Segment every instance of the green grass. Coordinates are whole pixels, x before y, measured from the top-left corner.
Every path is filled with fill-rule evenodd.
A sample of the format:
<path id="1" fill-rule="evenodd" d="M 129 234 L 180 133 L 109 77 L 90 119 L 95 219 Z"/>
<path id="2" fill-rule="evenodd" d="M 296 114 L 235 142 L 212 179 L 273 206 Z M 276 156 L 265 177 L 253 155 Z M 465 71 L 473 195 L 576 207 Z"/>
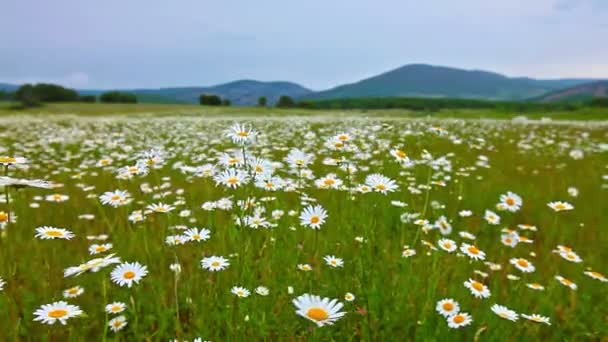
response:
<path id="1" fill-rule="evenodd" d="M 324 112 L 301 112 L 309 117 L 262 116 L 269 113 L 290 114 L 301 111 L 240 108 L 205 109 L 195 106 L 131 105 L 70 105 L 43 106 L 45 115 L 0 117 L 0 153 L 30 158 L 29 169 L 9 169 L 9 175 L 22 178 L 46 178 L 64 186 L 53 190 L 33 189 L 11 190 L 11 209 L 18 218 L 4 229 L 0 241 L 0 276 L 7 282 L 0 294 L 0 336 L 6 340 L 147 340 L 192 339 L 199 336 L 212 341 L 325 341 L 474 340 L 558 340 L 600 340 L 608 335 L 606 284 L 582 274 L 587 268 L 606 274 L 608 206 L 606 199 L 608 154 L 602 146 L 608 136 L 606 125 L 524 125 L 501 121 L 396 120 L 397 112 L 374 112 L 380 119 L 347 112 L 339 120 Z M 400 189 L 387 195 L 318 189 L 312 180 L 301 181 L 301 190 L 269 192 L 247 185 L 235 190 L 216 185 L 213 179 L 185 174 L 174 167 L 178 163 L 195 166 L 216 162 L 218 152 L 233 152 L 235 147 L 221 132 L 232 124 L 230 117 L 251 113 L 247 118 L 263 135 L 246 153 L 281 162 L 290 148 L 301 148 L 316 155 L 311 169 L 317 179 L 334 172 L 346 185 L 363 183 L 366 175 L 378 172 L 396 181 Z M 150 273 L 130 289 L 110 282 L 111 267 L 64 279 L 62 270 L 90 259 L 87 236 L 104 233 L 114 245 L 111 251 L 125 261 L 136 261 L 147 266 Z M 445 215 L 455 230 L 447 237 L 459 243 L 470 242 L 457 234 L 465 230 L 477 236 L 476 245 L 487 254 L 487 260 L 503 265 L 501 271 L 492 271 L 483 262 L 429 248 L 422 241 L 434 243 L 443 236 L 435 229 L 425 234 L 416 224 L 399 219 L 405 213 L 416 213 L 432 222 Z M 320 328 L 296 315 L 291 300 L 304 292 L 341 300 L 347 315 L 333 325 Z M 33 321 L 33 313 L 40 305 L 62 300 L 62 291 L 77 284 L 86 290 L 81 296 L 66 301 L 79 306 L 87 315 L 50 326 Z M 264 217 L 277 225 L 269 230 L 236 226 L 235 218 L 253 214 L 251 210 L 205 211 L 201 204 L 229 196 L 235 201 L 255 197 Z M 117 178 L 117 168 L 134 164 L 137 153 L 154 147 L 163 149 L 168 157 L 163 167 L 125 181 Z M 453 297 L 474 318 L 471 326 L 451 330 L 435 310 L 437 300 Z M 329 217 L 318 232 L 301 225 L 298 218 L 306 194 L 327 210 Z M 205 242 L 168 247 L 165 237 L 179 233 L 173 226 L 208 227 L 213 235 Z M 117 334 L 105 329 L 104 305 L 114 301 L 126 302 L 128 326 Z M 495 302 L 523 314 L 537 313 L 551 318 L 551 327 L 522 319 L 509 323 L 489 310 Z M 526 223 L 538 226 L 538 232 L 518 231 L 534 241 L 511 248 L 500 244 L 501 229 Z M 143 223 L 129 223 L 128 214 L 162 201 L 178 208 L 168 214 L 149 214 Z M 42 240 L 34 238 L 36 226 L 64 227 L 77 234 L 73 240 Z M 128 190 L 134 201 L 118 208 L 100 205 L 99 194 L 117 189 Z M 514 213 L 496 211 L 499 196 L 511 190 L 523 197 L 523 209 Z M 324 142 L 342 131 L 351 133 L 358 152 L 333 151 Z M 215 274 L 200 268 L 202 256 L 219 255 L 229 258 L 231 266 Z M 471 277 L 489 285 L 491 298 L 476 300 L 462 284 Z M 551 251 L 558 245 L 568 245 L 584 259 L 581 264 L 570 263 Z M 325 157 L 344 158 L 359 169 L 351 178 L 342 169 L 322 163 Z M 395 146 L 404 149 L 418 165 L 403 169 L 388 152 Z M 522 273 L 508 263 L 514 257 L 528 258 L 537 268 L 534 273 Z M 566 200 L 574 205 L 574 211 L 555 213 L 546 204 L 555 200 Z M 450 161 L 434 170 L 424 162 L 423 151 Z M 501 225 L 491 226 L 482 219 L 487 208 L 500 214 Z M 330 254 L 344 259 L 344 268 L 329 268 L 322 259 Z M 236 284 L 252 290 L 251 297 L 239 299 L 229 292 Z M 300 181 L 283 165 L 275 173 L 297 185 Z M 575 292 L 553 278 L 559 273 L 579 285 Z M 43 199 L 53 193 L 69 195 L 68 201 L 56 204 Z M 178 261 L 183 271 L 176 281 L 169 265 Z M 415 257 L 401 257 L 405 244 L 417 250 Z M 531 281 L 544 285 L 546 291 L 535 291 L 524 286 Z M 252 292 L 258 285 L 270 288 L 266 298 Z M 575 148 L 584 152 L 584 158 L 577 161 L 568 155 Z M 97 160 L 111 156 L 112 166 L 96 167 Z M 72 113 L 99 116 L 91 119 L 52 114 Z M 428 130 L 439 125 L 449 133 L 440 136 Z M 286 214 L 276 221 L 270 217 L 273 210 L 282 210 Z M 489 168 L 477 165 L 479 156 L 487 156 Z M 312 272 L 299 271 L 297 264 L 312 264 Z M 347 291 L 357 296 L 353 303 L 342 300 Z M 475 214 L 467 219 L 457 214 L 466 208 Z M 580 196 L 570 197 L 567 187 L 577 187 Z M 473 118 L 480 113 L 460 112 L 455 116 Z M 405 209 L 390 204 L 395 200 L 406 202 Z M 130 116 L 100 116 L 105 114 L 129 112 Z M 93 220 L 78 218 L 85 213 L 95 215 Z M 192 212 L 187 218 L 177 214 L 184 209 Z M 507 274 L 517 275 L 521 280 L 507 280 Z M 0 211 L 7 211 L 9 205 L 0 202 Z M 151 192 L 142 191 L 142 184 L 148 184 Z M 489 274 L 485 280 L 475 270 Z M 445 186 L 434 184 L 443 179 Z"/>
<path id="2" fill-rule="evenodd" d="M 39 116 L 52 115 L 104 116 L 115 115 L 160 116 L 170 115 L 216 117 L 237 116 L 299 116 L 344 117 L 356 116 L 361 117 L 414 118 L 424 118 L 428 117 L 437 118 L 488 119 L 495 119 L 508 120 L 522 115 L 530 119 L 550 118 L 556 120 L 588 120 L 601 121 L 608 120 L 608 109 L 604 108 L 583 107 L 572 111 L 559 111 L 522 113 L 482 109 L 454 109 L 434 111 L 417 111 L 402 109 L 377 109 L 363 110 L 359 109 L 341 110 L 314 110 L 298 108 L 291 109 L 267 107 L 268 108 L 252 107 L 204 107 L 199 105 L 183 104 L 150 104 L 146 103 L 132 104 L 49 103 L 39 107 L 20 109 L 13 108 L 14 104 L 0 101 L 0 116 L 6 116 L 35 115 Z"/>

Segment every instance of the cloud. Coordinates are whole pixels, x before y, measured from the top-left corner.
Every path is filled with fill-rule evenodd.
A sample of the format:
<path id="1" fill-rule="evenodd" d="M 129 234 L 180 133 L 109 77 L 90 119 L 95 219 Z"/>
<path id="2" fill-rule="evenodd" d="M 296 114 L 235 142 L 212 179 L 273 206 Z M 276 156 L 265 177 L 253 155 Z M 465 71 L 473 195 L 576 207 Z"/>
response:
<path id="1" fill-rule="evenodd" d="M 593 10 L 608 10 L 608 1 L 604 0 L 556 0 L 553 6 L 554 9 L 560 11 L 570 11 L 578 9 L 582 7 L 589 7 Z"/>

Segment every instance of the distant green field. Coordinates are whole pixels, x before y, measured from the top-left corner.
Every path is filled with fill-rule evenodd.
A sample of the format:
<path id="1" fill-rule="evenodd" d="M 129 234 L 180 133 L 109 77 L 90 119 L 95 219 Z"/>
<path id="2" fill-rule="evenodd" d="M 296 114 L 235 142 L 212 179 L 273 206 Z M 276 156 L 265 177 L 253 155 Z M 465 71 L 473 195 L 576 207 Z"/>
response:
<path id="1" fill-rule="evenodd" d="M 19 109 L 12 108 L 13 104 L 5 102 L 0 102 L 0 116 L 13 115 L 33 115 L 68 114 L 90 116 L 133 115 L 151 115 L 155 116 L 170 115 L 207 116 L 275 116 L 327 116 L 336 117 L 345 116 L 419 118 L 424 117 L 445 118 L 482 119 L 511 119 L 522 115 L 530 119 L 550 118 L 557 120 L 608 120 L 608 108 L 583 107 L 573 111 L 557 111 L 523 113 L 486 109 L 448 109 L 433 111 L 398 109 L 314 109 L 294 108 L 290 109 L 269 107 L 265 108 L 255 107 L 204 107 L 199 105 L 179 104 L 125 104 L 53 103 L 38 107 Z"/>

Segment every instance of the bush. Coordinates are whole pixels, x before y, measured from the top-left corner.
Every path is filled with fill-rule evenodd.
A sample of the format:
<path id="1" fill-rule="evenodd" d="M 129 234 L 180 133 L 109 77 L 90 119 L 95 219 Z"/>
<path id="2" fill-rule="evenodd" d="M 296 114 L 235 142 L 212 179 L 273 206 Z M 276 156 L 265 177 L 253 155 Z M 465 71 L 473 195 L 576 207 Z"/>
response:
<path id="1" fill-rule="evenodd" d="M 96 101 L 96 97 L 93 95 L 85 95 L 80 97 L 80 102 L 91 103 L 95 103 Z"/>
<path id="2" fill-rule="evenodd" d="M 222 105 L 225 106 L 231 106 L 231 101 L 228 99 L 223 99 L 222 101 Z"/>
<path id="3" fill-rule="evenodd" d="M 267 98 L 264 96 L 262 96 L 258 98 L 258 102 L 257 102 L 259 107 L 266 107 L 267 105 Z"/>
<path id="4" fill-rule="evenodd" d="M 202 105 L 214 106 L 218 106 L 222 105 L 222 101 L 220 97 L 216 95 L 205 94 L 201 94 L 199 97 L 199 103 Z"/>
<path id="5" fill-rule="evenodd" d="M 281 95 L 276 105 L 276 107 L 283 108 L 288 108 L 295 107 L 296 105 L 295 101 L 290 97 L 288 96 L 283 95 L 282 97 Z"/>
<path id="6" fill-rule="evenodd" d="M 109 103 L 137 103 L 137 97 L 135 94 L 112 91 L 101 94 L 99 98 L 100 102 Z"/>
<path id="7" fill-rule="evenodd" d="M 21 102 L 25 106 L 31 106 L 39 104 L 41 102 L 74 102 L 79 101 L 80 97 L 76 91 L 72 89 L 65 88 L 61 86 L 53 84 L 40 83 L 35 85 L 29 84 L 22 85 L 15 93 L 15 99 Z"/>

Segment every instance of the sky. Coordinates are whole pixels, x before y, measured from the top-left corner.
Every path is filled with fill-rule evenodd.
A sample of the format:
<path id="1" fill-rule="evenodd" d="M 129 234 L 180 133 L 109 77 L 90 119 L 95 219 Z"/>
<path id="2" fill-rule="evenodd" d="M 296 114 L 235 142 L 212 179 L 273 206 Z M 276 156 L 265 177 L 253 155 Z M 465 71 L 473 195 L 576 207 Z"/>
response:
<path id="1" fill-rule="evenodd" d="M 175 86 L 207 86 L 239 79 L 286 80 L 317 90 L 355 81 L 411 63 L 422 63 L 493 71 L 512 76 L 527 76 L 539 78 L 608 78 L 608 0 L 425 0 L 255 0 L 114 0 L 94 1 L 72 0 L 9 0 L 0 5 L 0 83 L 53 82 L 80 89 L 151 88 Z"/>

